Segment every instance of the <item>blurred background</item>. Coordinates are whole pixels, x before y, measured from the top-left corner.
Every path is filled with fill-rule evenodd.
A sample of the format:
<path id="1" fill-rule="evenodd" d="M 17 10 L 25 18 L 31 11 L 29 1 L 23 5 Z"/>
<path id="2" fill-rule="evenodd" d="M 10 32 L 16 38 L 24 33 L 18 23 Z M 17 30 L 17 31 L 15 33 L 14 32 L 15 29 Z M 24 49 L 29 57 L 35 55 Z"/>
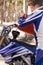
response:
<path id="1" fill-rule="evenodd" d="M 3 22 L 9 22 L 14 21 L 14 22 L 18 20 L 18 17 L 23 15 L 24 13 L 28 13 L 28 15 L 31 11 L 29 6 L 28 5 L 28 1 L 26 0 L 0 0 L 0 20 L 1 24 Z"/>

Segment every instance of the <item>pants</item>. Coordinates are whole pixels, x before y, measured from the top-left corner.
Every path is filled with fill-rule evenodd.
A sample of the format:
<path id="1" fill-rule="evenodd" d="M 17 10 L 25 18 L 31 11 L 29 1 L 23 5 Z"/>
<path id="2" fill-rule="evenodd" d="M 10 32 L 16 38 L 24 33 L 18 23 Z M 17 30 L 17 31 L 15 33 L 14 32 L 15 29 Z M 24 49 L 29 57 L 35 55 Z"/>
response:
<path id="1" fill-rule="evenodd" d="M 43 50 L 39 49 L 36 51 L 35 63 L 35 65 L 43 65 Z"/>

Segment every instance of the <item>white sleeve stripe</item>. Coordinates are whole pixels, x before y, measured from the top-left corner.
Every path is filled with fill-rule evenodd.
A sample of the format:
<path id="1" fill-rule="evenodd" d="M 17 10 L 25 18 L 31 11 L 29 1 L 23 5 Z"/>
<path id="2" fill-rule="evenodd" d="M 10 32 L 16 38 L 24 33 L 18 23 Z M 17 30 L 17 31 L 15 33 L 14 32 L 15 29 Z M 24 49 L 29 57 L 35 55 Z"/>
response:
<path id="1" fill-rule="evenodd" d="M 42 14 L 34 18 L 24 21 L 22 24 L 29 22 L 38 18 L 42 16 Z"/>
<path id="2" fill-rule="evenodd" d="M 37 12 L 37 10 L 35 14 L 35 12 L 25 20 L 28 21 L 30 19 L 34 18 L 36 16 L 40 16 L 38 15 L 42 12 L 40 11 Z"/>

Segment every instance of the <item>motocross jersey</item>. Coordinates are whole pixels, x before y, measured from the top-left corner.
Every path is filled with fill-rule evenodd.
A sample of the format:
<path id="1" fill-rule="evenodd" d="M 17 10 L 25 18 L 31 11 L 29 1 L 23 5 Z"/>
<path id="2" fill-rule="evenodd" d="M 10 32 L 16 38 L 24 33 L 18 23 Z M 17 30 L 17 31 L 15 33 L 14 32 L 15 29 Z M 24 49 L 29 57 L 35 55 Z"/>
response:
<path id="1" fill-rule="evenodd" d="M 32 35 L 34 35 L 34 31 L 33 22 L 32 24 L 22 27 L 18 25 L 17 26 L 20 30 L 26 33 L 28 33 Z M 19 17 L 18 22 L 20 25 L 24 20 L 25 22 L 25 19 L 30 15 L 25 14 L 21 17 Z"/>
<path id="2" fill-rule="evenodd" d="M 41 7 L 37 9 L 28 16 L 25 21 L 20 24 L 21 28 L 22 27 L 32 24 L 30 23 L 34 23 L 34 30 L 36 34 L 38 42 L 38 46 L 37 49 L 39 49 L 43 50 L 43 10 L 40 9 L 43 8 L 43 6 L 41 6 Z"/>

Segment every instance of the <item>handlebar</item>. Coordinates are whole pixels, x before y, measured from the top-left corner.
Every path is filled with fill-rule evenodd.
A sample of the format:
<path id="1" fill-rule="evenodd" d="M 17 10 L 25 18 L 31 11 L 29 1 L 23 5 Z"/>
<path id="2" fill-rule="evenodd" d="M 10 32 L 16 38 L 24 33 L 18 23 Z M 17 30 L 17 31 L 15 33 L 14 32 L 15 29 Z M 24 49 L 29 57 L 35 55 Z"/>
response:
<path id="1" fill-rule="evenodd" d="M 1 33 L 0 45 L 1 46 L 3 42 L 3 41 L 6 37 L 6 35 L 7 37 L 9 33 L 13 27 L 16 27 L 16 24 L 14 24 L 7 26 L 3 26 L 3 29 Z"/>
<path id="2" fill-rule="evenodd" d="M 3 26 L 3 29 L 1 33 L 1 36 L 5 35 L 9 35 L 8 34 L 14 26 L 15 28 L 16 26 L 16 24 L 14 24 L 7 26 Z"/>
<path id="3" fill-rule="evenodd" d="M 11 28 L 16 27 L 16 24 L 13 24 L 6 27 L 11 29 L 13 29 Z"/>

